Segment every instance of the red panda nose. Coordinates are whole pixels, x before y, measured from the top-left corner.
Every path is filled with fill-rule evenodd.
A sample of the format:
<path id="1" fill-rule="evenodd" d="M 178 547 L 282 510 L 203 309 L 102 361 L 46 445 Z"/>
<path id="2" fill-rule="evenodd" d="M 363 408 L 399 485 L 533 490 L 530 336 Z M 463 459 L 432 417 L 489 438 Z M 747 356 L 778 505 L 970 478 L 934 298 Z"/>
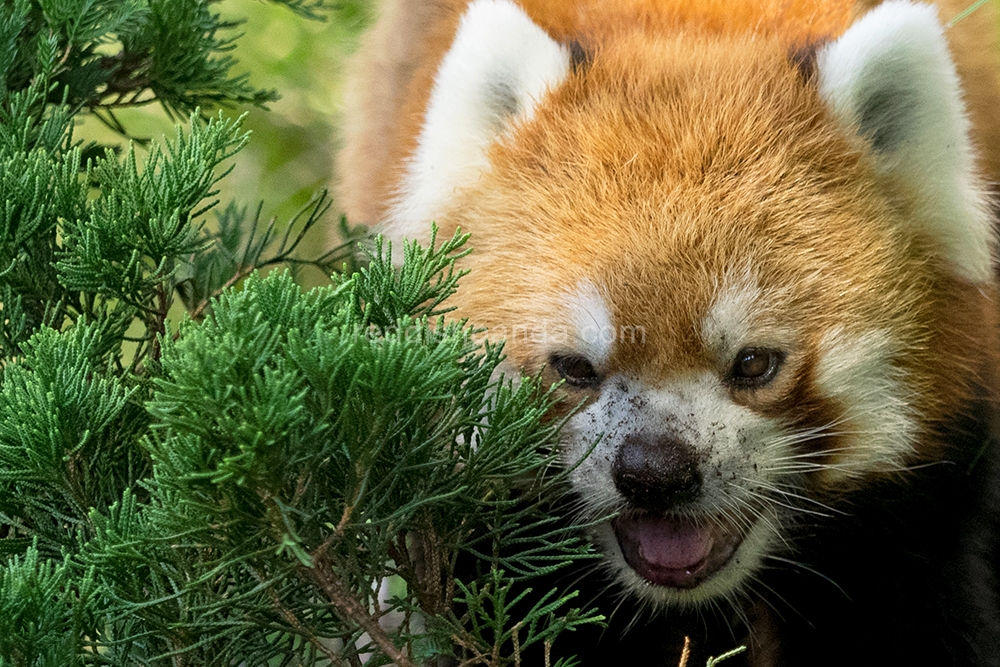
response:
<path id="1" fill-rule="evenodd" d="M 625 498 L 633 505 L 641 509 L 652 511 L 667 511 L 697 499 L 701 489 L 702 479 L 698 464 L 698 454 L 690 444 L 676 437 L 667 435 L 653 436 L 632 434 L 626 437 L 617 452 L 612 471 L 615 485 Z"/>

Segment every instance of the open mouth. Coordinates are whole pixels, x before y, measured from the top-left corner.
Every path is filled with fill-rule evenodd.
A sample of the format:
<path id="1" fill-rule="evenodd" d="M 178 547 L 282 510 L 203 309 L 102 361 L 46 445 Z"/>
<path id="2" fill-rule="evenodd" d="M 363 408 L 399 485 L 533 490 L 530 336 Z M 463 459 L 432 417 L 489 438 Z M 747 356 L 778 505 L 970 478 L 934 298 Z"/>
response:
<path id="1" fill-rule="evenodd" d="M 730 559 L 742 541 L 745 533 L 722 519 L 707 516 L 702 522 L 687 518 L 647 513 L 621 515 L 611 522 L 626 562 L 645 580 L 655 585 L 683 589 L 695 588 L 723 567 Z"/>

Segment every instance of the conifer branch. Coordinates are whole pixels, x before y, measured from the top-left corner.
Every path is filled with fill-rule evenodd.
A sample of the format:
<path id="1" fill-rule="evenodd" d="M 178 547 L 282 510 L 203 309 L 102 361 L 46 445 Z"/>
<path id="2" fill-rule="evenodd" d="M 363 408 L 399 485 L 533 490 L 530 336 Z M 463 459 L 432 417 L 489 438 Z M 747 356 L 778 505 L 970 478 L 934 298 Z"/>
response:
<path id="1" fill-rule="evenodd" d="M 166 285 L 162 282 L 157 284 L 155 289 L 156 297 L 156 309 L 153 314 L 152 324 L 149 327 L 151 337 L 150 342 L 151 348 L 150 357 L 153 362 L 159 362 L 161 346 L 160 340 L 166 333 L 166 320 L 169 312 L 170 302 Z"/>
<path id="2" fill-rule="evenodd" d="M 219 19 L 208 0 L 11 0 L 0 4 L 0 345 L 0 662 L 9 661 L 4 638 L 27 637 L 22 661 L 64 665 L 329 664 L 354 667 L 387 658 L 404 667 L 443 660 L 507 667 L 531 646 L 544 643 L 546 659 L 558 633 L 601 618 L 567 606 L 574 595 L 543 591 L 528 599 L 528 582 L 590 552 L 570 530 L 555 526 L 536 488 L 524 492 L 523 480 L 544 476 L 561 423 L 545 418 L 553 399 L 534 378 L 498 387 L 493 374 L 502 358 L 500 345 L 478 345 L 474 328 L 442 319 L 462 273 L 454 264 L 466 251 L 462 234 L 427 248 L 407 243 L 402 267 L 379 242 L 365 260 L 353 252 L 362 235 L 339 219 L 345 243 L 313 258 L 299 254 L 331 205 L 322 192 L 283 226 L 232 204 L 205 221 L 217 201 L 217 186 L 248 139 L 239 122 L 200 109 L 241 101 L 262 104 L 273 96 L 231 72 L 234 22 Z M 155 102 L 188 124 L 147 152 L 81 144 L 73 135 L 78 115 L 90 114 L 124 136 L 129 130 L 117 109 Z M 285 272 L 254 273 L 278 265 L 345 272 L 322 287 L 303 292 Z M 406 586 L 387 600 L 372 595 L 371 586 L 399 575 Z M 300 15 L 316 14 L 323 0 L 283 0 Z M 166 335 L 175 298 L 192 314 Z"/>
<path id="3" fill-rule="evenodd" d="M 397 667 L 417 667 L 393 642 L 384 630 L 352 593 L 338 578 L 327 555 L 313 556 L 313 568 L 301 567 L 300 571 L 317 585 L 324 593 L 342 618 L 364 630 L 386 656 L 392 660 Z"/>
<path id="4" fill-rule="evenodd" d="M 334 665 L 338 667 L 350 667 L 350 663 L 339 655 L 328 648 L 313 634 L 287 606 L 282 603 L 280 597 L 273 587 L 269 587 L 268 592 L 273 602 L 275 607 L 281 615 L 298 634 L 304 637 Z"/>
<path id="5" fill-rule="evenodd" d="M 262 206 L 258 206 L 246 239 L 227 239 L 227 228 L 234 222 L 242 222 L 245 212 L 229 208 L 219 216 L 221 230 L 217 238 L 217 246 L 214 250 L 218 257 L 229 263 L 229 278 L 214 288 L 207 290 L 202 287 L 203 297 L 189 305 L 189 315 L 196 320 L 202 320 L 214 300 L 226 290 L 244 280 L 258 270 L 279 265 L 312 266 L 329 275 L 336 271 L 338 262 L 346 260 L 353 264 L 356 244 L 368 233 L 362 228 L 350 228 L 343 217 L 339 226 L 346 242 L 313 259 L 304 259 L 296 255 L 297 249 L 330 209 L 332 204 L 327 191 L 323 190 L 298 210 L 286 224 L 284 233 L 279 237 L 277 230 L 277 218 L 272 216 L 264 226 L 260 221 Z M 235 243 L 242 244 L 242 249 L 234 247 Z"/>

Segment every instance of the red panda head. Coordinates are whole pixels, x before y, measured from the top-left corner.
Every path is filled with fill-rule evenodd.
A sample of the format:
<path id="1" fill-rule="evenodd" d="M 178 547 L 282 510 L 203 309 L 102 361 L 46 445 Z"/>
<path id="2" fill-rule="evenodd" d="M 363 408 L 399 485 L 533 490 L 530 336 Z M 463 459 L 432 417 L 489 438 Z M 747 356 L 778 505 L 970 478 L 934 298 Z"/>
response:
<path id="1" fill-rule="evenodd" d="M 558 43 L 508 0 L 475 0 L 467 9 L 437 75 L 415 151 L 408 163 L 385 230 L 393 237 L 423 237 L 432 218 L 448 233 L 457 226 L 472 233 L 471 271 L 454 300 L 460 314 L 506 339 L 510 367 L 565 381 L 566 406 L 586 402 L 565 427 L 564 458 L 577 464 L 571 477 L 587 520 L 618 513 L 593 531 L 623 585 L 655 603 L 686 605 L 735 594 L 771 559 L 789 555 L 788 527 L 813 513 L 832 512 L 841 496 L 874 477 L 905 476 L 907 468 L 948 456 L 934 435 L 973 398 L 995 327 L 990 297 L 992 236 L 975 172 L 957 80 L 934 9 L 897 0 L 885 3 L 831 41 L 802 50 L 777 33 L 729 34 L 614 27 L 573 48 Z"/>

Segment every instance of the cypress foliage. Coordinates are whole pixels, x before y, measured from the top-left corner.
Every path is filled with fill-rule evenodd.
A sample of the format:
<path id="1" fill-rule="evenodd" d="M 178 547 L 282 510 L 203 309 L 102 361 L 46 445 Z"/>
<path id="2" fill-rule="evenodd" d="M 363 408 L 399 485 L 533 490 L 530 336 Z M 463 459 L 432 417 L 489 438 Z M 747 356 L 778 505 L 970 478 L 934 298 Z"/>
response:
<path id="1" fill-rule="evenodd" d="M 306 260 L 298 252 L 304 233 L 321 220 L 331 204 L 322 193 L 280 232 L 236 205 L 218 208 L 215 187 L 247 140 L 239 121 L 199 110 L 243 101 L 261 105 L 275 96 L 230 73 L 234 26 L 214 14 L 211 0 L 9 0 L 0 7 L 0 487 L 0 665 L 516 665 L 527 648 L 546 654 L 558 634 L 602 619 L 574 606 L 573 593 L 530 591 L 533 580 L 592 552 L 550 513 L 564 482 L 551 454 L 561 423 L 544 418 L 554 398 L 532 377 L 512 383 L 494 376 L 503 351 L 466 322 L 447 322 L 447 300 L 461 276 L 453 267 L 467 239 L 460 235 L 428 248 L 407 246 L 403 267 L 392 266 L 389 249 L 376 242 L 358 265 L 349 245 Z M 115 109 L 155 101 L 188 124 L 141 160 L 134 149 L 85 145 L 72 134 L 76 117 L 90 113 L 125 134 Z M 303 292 L 285 271 L 257 274 L 259 268 L 310 264 L 332 275 L 328 285 Z M 309 18 L 323 11 L 323 0 L 284 0 L 289 9 Z"/>

